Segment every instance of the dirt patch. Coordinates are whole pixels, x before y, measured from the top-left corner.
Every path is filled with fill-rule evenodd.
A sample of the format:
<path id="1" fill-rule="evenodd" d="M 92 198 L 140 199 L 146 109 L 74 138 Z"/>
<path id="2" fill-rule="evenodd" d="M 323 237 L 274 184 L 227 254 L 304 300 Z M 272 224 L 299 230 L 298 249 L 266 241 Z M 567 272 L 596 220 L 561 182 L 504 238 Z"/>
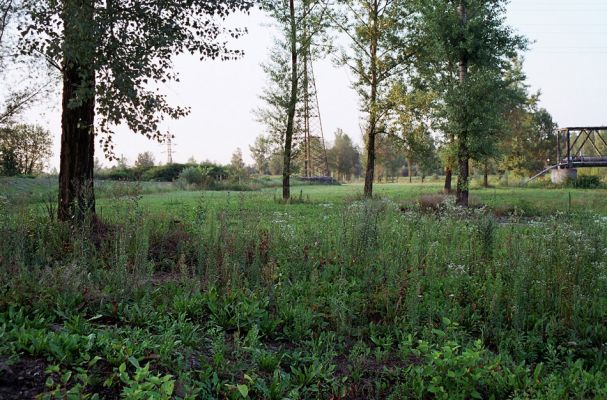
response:
<path id="1" fill-rule="evenodd" d="M 34 359 L 26 358 L 11 364 L 7 358 L 0 357 L 0 399 L 11 400 L 33 399 L 39 394 L 45 392 L 46 388 L 45 384 L 46 378 L 45 370 L 47 366 L 45 361 L 41 359 Z"/>

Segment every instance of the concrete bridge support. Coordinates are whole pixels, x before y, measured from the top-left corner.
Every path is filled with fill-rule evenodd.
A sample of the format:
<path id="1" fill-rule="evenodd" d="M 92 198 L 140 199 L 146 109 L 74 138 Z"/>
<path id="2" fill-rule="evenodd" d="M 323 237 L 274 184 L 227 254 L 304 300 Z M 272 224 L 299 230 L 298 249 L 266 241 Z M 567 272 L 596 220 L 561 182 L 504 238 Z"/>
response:
<path id="1" fill-rule="evenodd" d="M 562 184 L 568 181 L 577 179 L 577 169 L 573 168 L 559 168 L 551 170 L 551 177 L 552 183 L 557 184 Z"/>

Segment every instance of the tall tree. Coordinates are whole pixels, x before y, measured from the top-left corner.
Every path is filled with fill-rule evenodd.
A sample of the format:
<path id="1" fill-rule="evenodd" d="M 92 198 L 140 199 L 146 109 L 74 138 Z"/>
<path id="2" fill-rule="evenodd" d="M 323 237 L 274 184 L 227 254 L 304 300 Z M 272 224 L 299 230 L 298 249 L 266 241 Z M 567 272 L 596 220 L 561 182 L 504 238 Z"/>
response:
<path id="1" fill-rule="evenodd" d="M 338 180 L 351 180 L 352 175 L 355 175 L 357 168 L 360 164 L 360 155 L 358 149 L 354 145 L 350 137 L 343 130 L 339 129 L 335 132 L 335 138 L 334 145 L 328 151 L 329 166 Z"/>
<path id="2" fill-rule="evenodd" d="M 280 35 L 272 51 L 270 63 L 264 65 L 264 69 L 270 80 L 270 84 L 261 96 L 266 106 L 257 112 L 260 120 L 267 125 L 276 141 L 280 144 L 283 157 L 282 176 L 283 200 L 290 199 L 290 180 L 295 143 L 294 139 L 302 124 L 298 115 L 298 107 L 301 103 L 303 91 L 309 89 L 310 83 L 307 79 L 307 65 L 324 52 L 318 44 L 323 41 L 327 26 L 328 0 L 262 0 L 262 6 L 276 22 L 280 31 Z"/>
<path id="3" fill-rule="evenodd" d="M 403 168 L 407 162 L 403 149 L 403 141 L 395 135 L 382 135 L 377 138 L 376 147 L 376 179 L 379 183 L 383 179 L 392 181 L 402 175 Z M 413 168 L 411 168 L 408 174 L 412 173 Z"/>
<path id="4" fill-rule="evenodd" d="M 440 97 L 440 113 L 443 132 L 451 137 L 457 158 L 458 173 L 457 192 L 457 204 L 464 206 L 468 205 L 469 164 L 471 159 L 480 158 L 492 151 L 503 123 L 504 108 L 507 104 L 509 83 L 504 78 L 511 59 L 526 47 L 526 39 L 515 34 L 505 23 L 506 0 L 487 1 L 483 0 L 420 0 L 417 4 L 417 38 L 424 44 L 417 70 L 423 75 L 427 83 Z"/>
<path id="5" fill-rule="evenodd" d="M 239 182 L 246 174 L 245 164 L 243 158 L 242 150 L 240 148 L 236 148 L 236 149 L 232 155 L 230 165 L 232 172 L 237 178 Z"/>
<path id="6" fill-rule="evenodd" d="M 366 167 L 364 193 L 367 198 L 372 196 L 376 159 L 376 138 L 387 114 L 386 99 L 391 83 L 405 71 L 414 54 L 408 42 L 407 25 L 411 16 L 410 1 L 402 0 L 346 0 L 341 2 L 341 12 L 335 19 L 336 26 L 347 35 L 351 42 L 350 50 L 343 51 L 339 61 L 348 66 L 356 79 L 354 86 L 360 97 L 362 110 L 367 116 L 365 124 Z"/>
<path id="7" fill-rule="evenodd" d="M 550 114 L 545 109 L 538 107 L 539 93 L 528 97 L 526 101 L 514 108 L 506 115 L 507 121 L 504 136 L 500 143 L 501 156 L 499 160 L 499 169 L 512 171 L 519 175 L 531 176 L 548 166 L 550 160 L 556 164 L 555 150 L 557 146 L 556 133 L 556 126 Z"/>
<path id="8" fill-rule="evenodd" d="M 404 82 L 397 82 L 392 89 L 389 97 L 394 116 L 391 119 L 391 132 L 401 143 L 401 147 L 407 160 L 409 181 L 412 182 L 412 172 L 414 164 L 422 164 L 427 156 L 431 160 L 434 156 L 434 142 L 430 133 L 430 114 L 433 103 L 435 100 L 435 95 L 432 91 L 415 89 L 413 86 L 407 87 Z M 426 166 L 432 164 L 424 163 Z"/>
<path id="9" fill-rule="evenodd" d="M 134 166 L 137 168 L 141 169 L 145 169 L 153 167 L 155 164 L 155 160 L 154 155 L 149 151 L 145 151 L 147 152 L 139 153 L 135 161 Z"/>
<path id="10" fill-rule="evenodd" d="M 4 160 L 4 164 L 14 166 L 10 169 L 12 174 L 18 174 L 29 175 L 42 172 L 43 169 L 48 160 L 52 155 L 52 139 L 51 134 L 48 130 L 36 125 L 19 124 L 6 127 L 0 129 L 0 157 Z"/>
<path id="11" fill-rule="evenodd" d="M 217 21 L 237 10 L 249 10 L 254 1 L 244 0 L 215 1 L 211 0 L 143 0 L 135 2 L 128 0 L 22 0 L 29 19 L 23 26 L 22 48 L 29 54 L 43 54 L 49 63 L 59 69 L 63 77 L 62 130 L 60 164 L 58 217 L 63 220 L 80 219 L 85 212 L 94 211 L 93 170 L 95 133 L 101 134 L 104 150 L 113 157 L 112 127 L 124 123 L 133 131 L 161 141 L 164 136 L 159 129 L 159 124 L 165 117 L 178 118 L 189 113 L 187 108 L 171 106 L 164 95 L 156 89 L 155 83 L 179 79 L 172 69 L 172 60 L 175 55 L 185 52 L 197 54 L 202 58 L 227 59 L 237 57 L 242 53 L 226 49 L 224 34 L 240 35 L 241 31 L 226 32 Z"/>
<path id="12" fill-rule="evenodd" d="M 15 123 L 18 116 L 49 92 L 52 87 L 49 83 L 47 77 L 42 78 L 47 69 L 40 63 L 38 58 L 19 59 L 19 53 L 16 47 L 17 36 L 16 27 L 23 16 L 23 7 L 22 0 L 0 0 L 0 78 L 9 83 L 2 88 L 3 99 L 0 108 L 0 125 L 9 125 Z M 9 72 L 11 64 L 14 68 Z"/>
<path id="13" fill-rule="evenodd" d="M 255 166 L 259 175 L 264 175 L 269 174 L 269 160 L 272 154 L 270 140 L 266 137 L 260 134 L 255 140 L 254 144 L 249 146 L 250 153 L 255 163 Z"/>

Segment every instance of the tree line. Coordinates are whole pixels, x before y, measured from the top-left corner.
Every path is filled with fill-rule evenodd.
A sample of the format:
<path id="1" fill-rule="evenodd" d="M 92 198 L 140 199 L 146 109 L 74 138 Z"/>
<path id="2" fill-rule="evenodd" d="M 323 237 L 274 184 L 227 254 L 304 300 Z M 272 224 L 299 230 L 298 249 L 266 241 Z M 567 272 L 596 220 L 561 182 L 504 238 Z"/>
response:
<path id="1" fill-rule="evenodd" d="M 364 195 L 371 196 L 383 147 L 398 146 L 409 164 L 430 168 L 438 159 L 445 168 L 445 190 L 450 191 L 453 171 L 457 172 L 456 203 L 467 206 L 470 162 L 486 165 L 508 158 L 515 168 L 528 168 L 517 153 L 529 149 L 520 143 L 531 135 L 543 141 L 532 146 L 537 154 L 546 154 L 553 124 L 548 113 L 537 108 L 537 96 L 528 94 L 519 60 L 528 42 L 505 23 L 506 1 L 462 0 L 237 0 L 222 1 L 196 0 L 1 0 L 0 7 L 4 21 L 16 20 L 17 41 L 4 40 L 5 21 L 0 30 L 3 48 L 2 64 L 14 56 L 43 60 L 62 82 L 61 120 L 62 126 L 59 179 L 58 217 L 63 220 L 78 220 L 95 209 L 93 180 L 96 139 L 109 159 L 115 158 L 113 127 L 124 124 L 132 131 L 158 141 L 167 139 L 159 124 L 166 118 L 179 118 L 189 114 L 189 108 L 171 105 L 159 89 L 159 84 L 180 79 L 171 62 L 178 54 L 189 53 L 204 59 L 232 60 L 243 56 L 241 51 L 229 47 L 229 39 L 237 38 L 247 30 L 226 28 L 223 21 L 234 12 L 248 12 L 258 4 L 276 23 L 280 33 L 264 69 L 269 78 L 257 116 L 268 128 L 267 142 L 282 156 L 283 199 L 290 198 L 290 179 L 297 150 L 297 136 L 302 127 L 302 97 L 313 89 L 306 70 L 311 62 L 328 56 L 351 73 L 363 114 L 364 146 L 362 160 L 365 179 Z M 347 38 L 348 46 L 336 46 L 336 37 Z"/>
<path id="2" fill-rule="evenodd" d="M 358 94 L 363 115 L 365 196 L 371 197 L 379 166 L 390 168 L 404 158 L 410 172 L 414 164 L 423 171 L 434 170 L 439 163 L 445 168 L 445 192 L 451 192 L 453 171 L 457 174 L 456 195 L 458 204 L 467 206 L 471 162 L 483 169 L 486 183 L 489 171 L 507 168 L 519 172 L 531 170 L 546 162 L 554 141 L 554 124 L 549 114 L 537 106 L 539 94 L 528 94 L 520 59 L 529 42 L 505 23 L 506 1 L 460 0 L 347 0 L 334 2 L 326 0 L 266 0 L 263 6 L 275 20 L 280 32 L 275 51 L 265 69 L 270 83 L 261 97 L 265 105 L 258 114 L 270 133 L 263 139 L 275 146 L 275 152 L 281 152 L 285 160 L 283 169 L 284 199 L 289 197 L 288 186 L 292 155 L 297 153 L 297 143 L 292 142 L 305 127 L 305 117 L 299 110 L 307 83 L 301 60 L 314 60 L 332 53 L 335 63 L 349 70 L 354 78 L 352 85 Z M 348 47 L 335 47 L 336 37 L 348 39 Z M 522 145 L 523 141 L 531 142 L 532 146 Z"/>

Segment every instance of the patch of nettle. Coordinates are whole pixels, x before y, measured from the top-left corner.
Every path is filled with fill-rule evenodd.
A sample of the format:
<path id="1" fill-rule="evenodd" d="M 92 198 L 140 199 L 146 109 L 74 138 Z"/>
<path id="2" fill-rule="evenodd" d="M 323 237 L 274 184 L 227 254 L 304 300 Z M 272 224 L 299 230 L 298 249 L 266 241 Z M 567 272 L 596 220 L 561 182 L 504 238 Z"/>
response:
<path id="1" fill-rule="evenodd" d="M 17 363 L 26 358 L 44 359 L 46 367 L 45 397 L 97 398 L 115 395 L 131 399 L 210 398 L 308 399 L 313 398 L 468 399 L 607 398 L 607 224 L 602 216 L 561 214 L 531 222 L 514 217 L 498 220 L 482 209 L 464 212 L 447 203 L 432 210 L 404 210 L 389 200 L 357 201 L 345 204 L 297 204 L 262 210 L 243 204 L 226 210 L 209 209 L 203 197 L 195 207 L 169 215 L 145 213 L 136 198 L 124 198 L 113 213 L 102 220 L 93 219 L 85 228 L 73 228 L 32 213 L 0 213 L 0 356 L 3 364 Z"/>

